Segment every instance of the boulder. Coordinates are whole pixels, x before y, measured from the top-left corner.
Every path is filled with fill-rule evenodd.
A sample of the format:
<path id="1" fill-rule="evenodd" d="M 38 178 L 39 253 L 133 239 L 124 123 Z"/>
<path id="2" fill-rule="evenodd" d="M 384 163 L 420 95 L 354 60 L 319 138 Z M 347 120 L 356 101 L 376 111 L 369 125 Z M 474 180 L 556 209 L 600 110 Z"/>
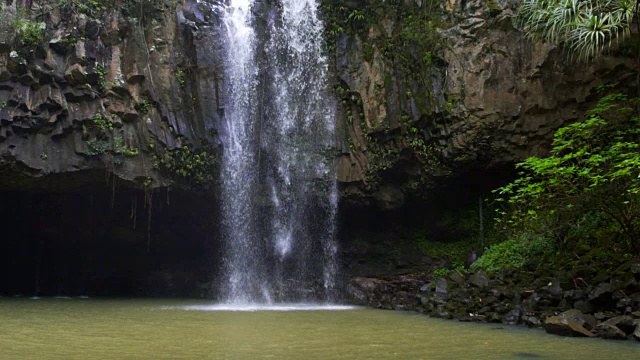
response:
<path id="1" fill-rule="evenodd" d="M 464 277 L 459 271 L 455 270 L 451 272 L 450 272 L 448 276 L 448 278 L 457 284 L 461 285 L 465 282 L 465 278 Z"/>
<path id="2" fill-rule="evenodd" d="M 435 286 L 434 282 L 427 282 L 420 287 L 420 292 L 430 292 L 434 290 L 435 290 Z"/>
<path id="3" fill-rule="evenodd" d="M 602 321 L 607 318 L 607 315 L 605 313 L 601 312 L 596 312 L 594 315 L 594 317 L 598 320 Z"/>
<path id="4" fill-rule="evenodd" d="M 346 288 L 346 291 L 351 300 L 359 303 L 360 304 L 367 304 L 368 297 L 366 293 L 361 289 L 352 285 L 353 284 L 349 284 Z"/>
<path id="5" fill-rule="evenodd" d="M 504 324 L 511 325 L 515 325 L 519 323 L 520 323 L 520 319 L 522 313 L 520 309 L 514 309 L 505 314 L 502 320 L 503 325 Z"/>
<path id="6" fill-rule="evenodd" d="M 572 309 L 564 312 L 558 315 L 564 317 L 571 319 L 587 329 L 588 330 L 592 330 L 596 327 L 597 319 L 593 315 L 583 314 L 580 310 L 576 309 Z"/>
<path id="7" fill-rule="evenodd" d="M 636 327 L 634 333 L 632 335 L 636 340 L 640 341 L 640 321 L 636 320 Z"/>
<path id="8" fill-rule="evenodd" d="M 615 327 L 621 330 L 626 334 L 632 334 L 636 328 L 636 324 L 634 319 L 631 316 L 625 315 L 621 316 L 617 316 L 609 319 L 601 324 L 607 324 Z"/>
<path id="9" fill-rule="evenodd" d="M 469 281 L 470 283 L 476 287 L 481 288 L 487 287 L 489 284 L 490 280 L 487 274 L 486 274 L 481 270 L 470 276 Z"/>
<path id="10" fill-rule="evenodd" d="M 554 334 L 562 336 L 575 337 L 591 337 L 596 336 L 586 329 L 577 322 L 570 318 L 562 316 L 551 316 L 544 321 L 543 328 L 547 333 Z"/>
<path id="11" fill-rule="evenodd" d="M 550 298 L 556 299 L 560 299 L 563 295 L 563 290 L 560 285 L 560 281 L 556 279 L 555 279 L 547 285 L 541 288 L 541 292 L 544 294 L 548 294 Z"/>
<path id="12" fill-rule="evenodd" d="M 610 301 L 612 294 L 611 287 L 609 283 L 599 283 L 589 294 L 589 299 L 592 303 L 599 302 L 603 302 Z"/>
<path id="13" fill-rule="evenodd" d="M 440 277 L 436 282 L 436 285 L 435 290 L 436 294 L 440 296 L 441 298 L 446 299 L 449 297 L 448 283 L 444 277 Z"/>
<path id="14" fill-rule="evenodd" d="M 388 288 L 388 284 L 386 281 L 374 278 L 360 277 L 356 277 L 351 280 L 347 287 L 347 292 L 351 299 L 357 301 L 357 302 L 368 303 L 372 302 L 376 297 L 376 293 L 381 292 L 385 292 Z"/>
<path id="15" fill-rule="evenodd" d="M 623 340 L 627 339 L 627 334 L 615 326 L 605 322 L 598 325 L 596 329 L 597 336 L 607 339 L 616 339 Z"/>
<path id="16" fill-rule="evenodd" d="M 542 324 L 540 320 L 536 317 L 534 316 L 527 315 L 523 317 L 523 322 L 526 326 L 533 327 L 540 327 Z"/>

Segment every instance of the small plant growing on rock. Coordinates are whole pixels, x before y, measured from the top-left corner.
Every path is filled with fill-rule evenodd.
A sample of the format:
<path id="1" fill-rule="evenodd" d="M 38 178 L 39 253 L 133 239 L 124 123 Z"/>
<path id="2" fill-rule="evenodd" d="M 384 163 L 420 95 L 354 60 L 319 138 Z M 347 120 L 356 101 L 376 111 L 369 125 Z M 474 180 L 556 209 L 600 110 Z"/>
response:
<path id="1" fill-rule="evenodd" d="M 184 86 L 185 84 L 185 73 L 180 67 L 176 72 L 176 79 L 180 85 L 180 86 Z"/>
<path id="2" fill-rule="evenodd" d="M 97 64 L 96 67 L 95 71 L 98 76 L 98 86 L 100 91 L 103 91 L 107 86 L 106 78 L 107 74 L 107 70 L 103 64 Z"/>
<path id="3" fill-rule="evenodd" d="M 152 109 L 153 105 L 151 102 L 146 99 L 143 99 L 142 101 L 138 103 L 136 107 L 139 112 L 144 115 L 144 114 L 148 114 L 151 109 Z"/>
<path id="4" fill-rule="evenodd" d="M 127 147 L 124 143 L 123 137 L 119 136 L 115 136 L 113 142 L 112 150 L 115 155 L 123 155 L 126 157 L 133 157 L 138 155 L 139 153 L 138 149 L 133 147 Z"/>
<path id="5" fill-rule="evenodd" d="M 213 181 L 213 168 L 217 162 L 215 156 L 207 149 L 196 151 L 192 150 L 188 145 L 181 148 L 170 150 L 165 148 L 162 154 L 153 156 L 156 161 L 155 167 L 170 173 L 176 177 L 189 183 L 204 184 Z"/>
<path id="6" fill-rule="evenodd" d="M 129 147 L 124 144 L 124 139 L 120 136 L 113 137 L 113 141 L 105 140 L 100 140 L 96 138 L 91 139 L 87 141 L 90 150 L 86 152 L 90 156 L 100 156 L 104 154 L 111 154 L 115 157 L 132 157 L 136 156 L 140 153 L 137 148 Z"/>
<path id="7" fill-rule="evenodd" d="M 17 31 L 22 45 L 30 47 L 34 47 L 38 45 L 43 42 L 46 27 L 45 23 L 37 22 L 33 22 L 29 20 L 17 20 L 14 25 Z"/>
<path id="8" fill-rule="evenodd" d="M 113 129 L 113 123 L 107 119 L 101 114 L 97 113 L 92 120 L 94 126 L 99 132 L 104 133 Z"/>

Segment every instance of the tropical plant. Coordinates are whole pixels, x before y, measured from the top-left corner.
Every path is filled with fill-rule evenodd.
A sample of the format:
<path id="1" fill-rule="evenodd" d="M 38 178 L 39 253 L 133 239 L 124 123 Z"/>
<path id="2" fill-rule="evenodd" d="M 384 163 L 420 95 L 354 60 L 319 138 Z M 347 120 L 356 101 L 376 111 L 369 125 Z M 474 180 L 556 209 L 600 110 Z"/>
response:
<path id="1" fill-rule="evenodd" d="M 620 40 L 629 35 L 632 22 L 638 6 L 637 2 L 633 0 L 524 0 L 518 14 L 517 21 L 530 38 L 541 39 L 550 43 L 566 45 L 571 55 L 580 60 L 589 60 L 611 46 L 612 42 Z"/>
<path id="2" fill-rule="evenodd" d="M 554 136 L 551 153 L 546 157 L 531 157 L 516 166 L 521 170 L 520 177 L 511 183 L 495 191 L 507 205 L 506 209 L 497 220 L 513 235 L 532 233 L 564 240 L 585 213 L 602 214 L 612 235 L 607 241 L 616 239 L 620 246 L 640 250 L 640 118 L 637 111 L 638 98 L 631 99 L 622 94 L 612 94 L 602 98 L 596 107 L 587 113 L 586 119 L 559 129 Z"/>

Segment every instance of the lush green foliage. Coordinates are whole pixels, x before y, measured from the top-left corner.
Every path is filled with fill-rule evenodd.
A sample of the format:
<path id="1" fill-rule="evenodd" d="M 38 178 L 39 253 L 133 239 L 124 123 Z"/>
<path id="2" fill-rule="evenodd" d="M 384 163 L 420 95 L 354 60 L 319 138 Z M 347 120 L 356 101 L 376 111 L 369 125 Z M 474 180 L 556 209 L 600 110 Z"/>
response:
<path id="1" fill-rule="evenodd" d="M 524 0 L 520 9 L 518 19 L 520 24 L 531 38 L 540 38 L 553 44 L 564 43 L 572 53 L 580 60 L 587 60 L 597 55 L 610 46 L 612 41 L 629 34 L 636 6 L 636 1 L 630 0 Z"/>
<path id="2" fill-rule="evenodd" d="M 596 107 L 588 113 L 585 120 L 559 129 L 554 136 L 551 153 L 546 157 L 532 157 L 516 166 L 521 170 L 520 177 L 508 185 L 496 190 L 505 206 L 497 220 L 510 235 L 528 234 L 557 239 L 568 248 L 589 237 L 595 237 L 602 241 L 614 244 L 622 249 L 640 248 L 640 121 L 637 110 L 638 101 L 621 94 L 616 94 L 603 97 Z"/>
<path id="3" fill-rule="evenodd" d="M 189 146 L 182 146 L 184 147 L 173 150 L 164 149 L 161 155 L 154 155 L 156 162 L 155 166 L 161 169 L 188 183 L 203 184 L 213 181 L 214 168 L 217 162 L 216 157 L 207 149 L 196 151 L 192 150 Z"/>
<path id="4" fill-rule="evenodd" d="M 472 269 L 481 268 L 488 272 L 495 272 L 507 269 L 516 269 L 525 265 L 531 260 L 551 252 L 554 248 L 554 242 L 548 238 L 540 237 L 536 237 L 530 238 L 526 237 L 522 237 L 514 240 L 508 240 L 490 247 L 486 251 L 478 260 L 471 265 Z"/>

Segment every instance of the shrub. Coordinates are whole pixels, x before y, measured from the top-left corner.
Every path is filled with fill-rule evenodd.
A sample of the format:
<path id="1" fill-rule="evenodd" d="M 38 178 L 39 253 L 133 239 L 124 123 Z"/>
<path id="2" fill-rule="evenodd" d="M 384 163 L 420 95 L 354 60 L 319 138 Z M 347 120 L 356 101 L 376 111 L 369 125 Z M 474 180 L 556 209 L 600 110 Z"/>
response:
<path id="1" fill-rule="evenodd" d="M 611 229 L 618 234 L 628 248 L 640 249 L 640 119 L 637 111 L 638 99 L 630 99 L 621 93 L 603 97 L 595 108 L 588 112 L 585 120 L 558 129 L 554 137 L 550 154 L 546 157 L 531 157 L 516 166 L 521 170 L 520 177 L 511 183 L 496 190 L 505 206 L 498 219 L 503 229 L 515 234 L 533 233 L 569 241 L 572 233 L 583 237 L 598 229 L 587 226 L 581 217 L 588 213 L 597 214 L 601 226 Z M 577 234 L 574 226 L 581 225 Z"/>
<path id="2" fill-rule="evenodd" d="M 522 237 L 517 240 L 508 240 L 490 247 L 486 251 L 476 262 L 471 265 L 472 270 L 480 268 L 488 272 L 495 272 L 507 269 L 516 269 L 522 267 L 531 261 L 539 257 L 549 253 L 554 249 L 554 242 L 548 238 L 540 237 L 536 237 L 530 238 Z"/>

